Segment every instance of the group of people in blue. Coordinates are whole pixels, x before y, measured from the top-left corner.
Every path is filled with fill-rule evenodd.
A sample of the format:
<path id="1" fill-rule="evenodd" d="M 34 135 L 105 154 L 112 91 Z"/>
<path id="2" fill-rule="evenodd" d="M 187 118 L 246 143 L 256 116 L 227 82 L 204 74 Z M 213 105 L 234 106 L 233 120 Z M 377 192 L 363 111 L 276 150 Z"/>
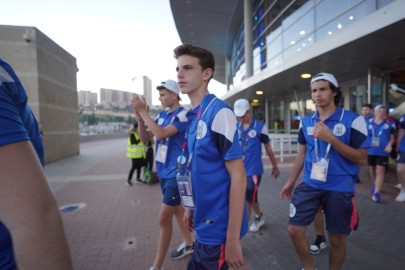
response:
<path id="1" fill-rule="evenodd" d="M 179 226 L 186 225 L 195 235 L 194 243 L 184 236 L 184 241 L 171 255 L 172 259 L 192 253 L 187 269 L 224 269 L 241 267 L 244 263 L 240 240 L 248 231 L 257 232 L 265 224 L 258 200 L 258 190 L 263 172 L 262 149 L 264 149 L 272 165 L 272 176 L 276 178 L 280 174 L 265 124 L 255 119 L 248 100 L 239 98 L 233 105 L 233 109 L 208 91 L 207 86 L 214 70 L 213 59 L 210 52 L 202 48 L 186 44 L 175 49 L 175 56 L 177 60 L 178 84 L 170 79 L 157 86 L 160 92 L 170 92 L 178 100 L 180 91 L 190 97 L 191 109 L 187 111 L 179 105 L 173 107 L 162 105 L 168 108 L 154 120 L 148 116 L 147 105 L 139 96 L 134 96 L 132 103 L 137 118 L 141 125 L 140 134 L 156 135 L 156 161 L 164 163 L 157 166 L 158 172 L 169 163 L 174 172 L 173 176 L 161 183 L 163 198 L 162 205 L 168 205 L 165 186 L 169 180 L 178 199 L 173 206 L 184 208 L 184 225 L 177 219 Z M 306 229 L 319 214 L 324 217 L 331 247 L 329 269 L 340 269 L 343 264 L 346 252 L 346 238 L 355 228 L 353 221 L 358 214 L 354 202 L 355 186 L 360 173 L 360 166 L 369 163 L 371 171 L 376 160 L 379 167 L 388 164 L 372 156 L 381 152 L 372 147 L 380 147 L 387 157 L 392 150 L 395 125 L 386 121 L 383 115 L 367 119 L 358 113 L 343 109 L 340 105 L 342 95 L 336 78 L 330 73 L 320 73 L 312 77 L 310 85 L 312 98 L 316 106 L 316 112 L 303 118 L 300 124 L 298 140 L 299 150 L 289 177 L 280 194 L 281 198 L 291 200 L 288 231 L 304 269 L 315 269 L 305 234 Z M 167 251 L 168 242 L 161 249 L 162 241 L 165 232 L 162 228 L 158 248 L 158 254 L 150 270 L 160 270 Z M 387 109 L 385 105 L 379 105 L 374 110 L 374 115 L 380 115 L 380 110 Z M 170 135 L 162 133 L 169 126 L 175 127 Z M 176 144 L 172 142 L 173 134 L 180 134 Z M 377 197 L 379 189 L 375 188 L 373 200 Z M 252 210 L 255 215 L 249 227 Z M 381 137 L 387 131 L 388 137 Z M 402 150 L 400 142 L 397 149 Z M 184 125 L 178 126 L 182 120 Z"/>
<path id="2" fill-rule="evenodd" d="M 257 233 L 264 224 L 264 218 L 258 200 L 258 190 L 264 170 L 262 158 L 264 149 L 272 165 L 271 175 L 276 178 L 280 174 L 265 124 L 254 118 L 248 100 L 240 99 L 235 102 L 233 108 L 208 91 L 208 84 L 215 71 L 214 55 L 206 49 L 188 44 L 184 44 L 174 48 L 174 56 L 177 62 L 177 81 L 169 80 L 163 81 L 157 88 L 162 106 L 166 108 L 153 120 L 148 112 L 148 105 L 141 96 L 135 94 L 131 102 L 137 121 L 128 144 L 131 159 L 143 158 L 145 154 L 143 146 L 155 136 L 155 163 L 163 197 L 158 219 L 160 227 L 158 246 L 154 262 L 149 270 L 161 270 L 171 239 L 173 228 L 172 221 L 174 216 L 183 236 L 183 242 L 169 255 L 173 259 L 178 259 L 190 254 L 187 270 L 241 268 L 245 263 L 240 239 L 249 231 Z M 315 269 L 305 232 L 317 214 L 324 213 L 331 249 L 328 269 L 340 269 L 344 262 L 346 251 L 346 237 L 353 229 L 351 222 L 356 211 L 354 203 L 355 183 L 359 176 L 360 166 L 368 161 L 373 182 L 372 197 L 374 201 L 381 201 L 381 191 L 384 172 L 390 153 L 396 151 L 398 179 L 405 180 L 405 114 L 400 118 L 397 133 L 396 124 L 386 120 L 387 106 L 381 104 L 375 107 L 373 116 L 368 119 L 340 106 L 342 94 L 336 79 L 332 74 L 323 72 L 312 77 L 310 84 L 311 97 L 316 105 L 316 112 L 303 118 L 300 123 L 298 137 L 298 152 L 288 178 L 280 193 L 281 198 L 290 200 L 288 232 L 304 269 Z M 47 186 L 42 167 L 43 161 L 43 150 L 40 132 L 35 118 L 27 103 L 27 96 L 21 84 L 9 65 L 0 60 L 0 109 L 0 169 L 8 174 L 0 182 L 0 186 L 19 194 L 18 199 L 8 196 L 0 196 L 0 269 L 31 268 L 38 265 L 45 269 L 73 269 L 62 223 L 52 194 Z M 31 221 L 41 223 L 27 229 L 19 216 L 25 211 L 34 211 L 27 216 L 36 216 Z M 188 95 L 191 103 L 189 111 L 180 105 L 180 92 Z M 401 183 L 397 202 L 405 202 L 405 183 Z M 24 200 L 31 197 L 23 192 L 39 192 L 34 201 Z M 28 207 L 11 212 L 10 204 Z M 17 165 L 23 155 L 25 159 L 23 170 Z M 36 207 L 44 204 L 49 208 L 45 213 Z M 29 174 L 29 181 L 21 182 L 25 172 Z M 132 187 L 132 168 L 127 182 Z M 252 210 L 255 215 L 249 227 Z M 22 185 L 31 187 L 20 190 Z M 43 233 L 52 234 L 51 239 Z"/>

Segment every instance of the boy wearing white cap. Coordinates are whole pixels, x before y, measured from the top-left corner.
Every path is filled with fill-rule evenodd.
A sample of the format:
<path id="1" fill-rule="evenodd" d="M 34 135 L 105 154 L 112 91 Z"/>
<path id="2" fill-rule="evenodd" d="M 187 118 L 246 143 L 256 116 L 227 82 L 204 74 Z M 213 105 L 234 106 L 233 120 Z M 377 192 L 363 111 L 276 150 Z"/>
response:
<path id="1" fill-rule="evenodd" d="M 149 141 L 154 134 L 156 141 L 156 166 L 163 196 L 161 208 L 159 215 L 160 227 L 160 232 L 158 246 L 156 256 L 153 265 L 149 270 L 161 270 L 162 265 L 169 246 L 172 233 L 172 222 L 173 216 L 175 216 L 181 232 L 183 236 L 184 242 L 174 251 L 170 254 L 172 259 L 179 259 L 193 252 L 193 239 L 192 234 L 188 229 L 183 221 L 184 209 L 181 204 L 180 194 L 177 185 L 176 176 L 178 173 L 178 160 L 182 160 L 182 146 L 188 123 L 186 115 L 187 111 L 179 104 L 180 96 L 179 97 L 180 90 L 177 82 L 170 80 L 166 80 L 156 87 L 159 92 L 159 99 L 162 104 L 162 106 L 168 109 L 163 111 L 154 120 L 148 115 L 147 106 L 136 94 L 131 102 L 139 121 L 139 135 L 144 142 Z"/>
<path id="2" fill-rule="evenodd" d="M 258 232 L 265 222 L 258 201 L 258 190 L 263 172 L 263 165 L 261 153 L 262 145 L 263 144 L 272 165 L 272 176 L 276 178 L 278 177 L 280 173 L 277 165 L 277 161 L 272 150 L 268 134 L 268 130 L 264 123 L 255 119 L 252 114 L 249 102 L 245 99 L 238 99 L 234 104 L 234 112 L 239 121 L 237 125 L 239 141 L 241 145 L 244 162 L 247 178 L 247 185 L 246 196 L 248 215 L 248 221 L 250 218 L 252 209 L 254 210 L 255 216 L 254 222 L 250 225 L 249 230 L 252 232 Z"/>
<path id="3" fill-rule="evenodd" d="M 395 133 L 396 131 L 395 124 L 385 119 L 387 114 L 387 106 L 384 104 L 379 104 L 374 109 L 374 114 L 372 119 L 368 123 L 368 135 L 371 142 L 371 146 L 368 151 L 368 163 L 373 184 L 370 189 L 370 193 L 372 194 L 372 200 L 376 202 L 381 202 L 381 194 L 382 185 L 384 180 L 385 170 L 388 165 L 388 161 L 395 139 Z"/>
<path id="4" fill-rule="evenodd" d="M 359 166 L 365 163 L 367 155 L 367 149 L 370 145 L 367 135 L 367 126 L 364 118 L 357 113 L 345 110 L 339 106 L 341 95 L 336 78 L 330 73 L 320 73 L 312 77 L 310 85 L 312 98 L 318 110 L 312 115 L 305 116 L 300 123 L 298 140 L 299 150 L 289 177 L 280 194 L 282 198 L 291 199 L 290 206 L 290 217 L 288 231 L 305 270 L 315 268 L 305 235 L 306 227 L 311 224 L 317 211 L 321 206 L 324 212 L 329 239 L 331 245 L 329 263 L 329 269 L 340 269 L 344 261 L 346 250 L 346 237 L 351 231 L 351 219 L 354 211 L 353 200 L 355 189 L 355 181 L 359 172 Z M 294 188 L 294 184 L 303 168 L 304 170 L 302 181 Z"/>

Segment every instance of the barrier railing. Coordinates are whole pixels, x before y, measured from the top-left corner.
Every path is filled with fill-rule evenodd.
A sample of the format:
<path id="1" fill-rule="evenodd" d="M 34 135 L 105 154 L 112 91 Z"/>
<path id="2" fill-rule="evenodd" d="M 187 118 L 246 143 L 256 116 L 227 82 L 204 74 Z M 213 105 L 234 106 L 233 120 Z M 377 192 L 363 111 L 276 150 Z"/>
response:
<path id="1" fill-rule="evenodd" d="M 296 134 L 286 134 L 274 133 L 270 133 L 269 136 L 271 140 L 271 146 L 275 156 L 278 159 L 282 162 L 284 162 L 284 158 L 289 157 L 294 157 L 296 154 L 298 150 L 297 137 L 299 136 Z M 267 156 L 264 146 L 262 144 L 262 158 Z"/>

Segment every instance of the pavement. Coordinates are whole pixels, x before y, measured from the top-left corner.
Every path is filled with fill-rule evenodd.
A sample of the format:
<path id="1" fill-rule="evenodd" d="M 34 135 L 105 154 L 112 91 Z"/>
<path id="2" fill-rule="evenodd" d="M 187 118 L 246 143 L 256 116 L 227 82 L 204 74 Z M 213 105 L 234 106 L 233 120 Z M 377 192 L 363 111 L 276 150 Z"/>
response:
<path id="1" fill-rule="evenodd" d="M 45 165 L 45 171 L 50 185 L 60 207 L 75 269 L 86 270 L 95 269 L 100 270 L 104 269 L 119 270 L 124 269 L 147 270 L 152 265 L 156 250 L 159 230 L 158 215 L 162 196 L 159 185 L 135 184 L 132 188 L 126 185 L 127 175 L 131 165 L 130 160 L 126 158 L 126 138 L 80 143 L 80 155 L 71 157 Z M 357 269 L 379 270 L 384 269 L 405 269 L 405 203 L 394 202 L 398 191 L 393 187 L 397 182 L 396 174 L 390 170 L 386 174 L 382 195 L 382 203 L 373 202 L 368 191 L 371 185 L 366 166 L 362 166 L 361 181 L 357 186 L 356 202 L 360 216 L 360 227 L 347 241 L 347 255 L 342 269 L 348 270 Z M 259 196 L 262 211 L 266 222 L 261 231 L 254 233 L 249 232 L 242 240 L 245 264 L 241 270 L 277 269 L 288 270 L 301 269 L 301 265 L 287 232 L 289 206 L 289 202 L 280 199 L 279 193 L 289 174 L 292 164 L 292 159 L 279 163 L 281 174 L 276 180 L 271 177 L 268 162 L 264 160 L 267 169 L 263 176 Z M 188 257 L 173 261 L 167 256 L 163 266 L 164 270 L 179 270 L 186 269 Z M 313 257 L 318 270 L 328 269 L 328 248 Z M 182 241 L 178 226 L 173 222 L 173 233 L 169 251 L 175 249 Z M 311 225 L 307 231 L 308 242 L 312 242 L 316 236 Z"/>

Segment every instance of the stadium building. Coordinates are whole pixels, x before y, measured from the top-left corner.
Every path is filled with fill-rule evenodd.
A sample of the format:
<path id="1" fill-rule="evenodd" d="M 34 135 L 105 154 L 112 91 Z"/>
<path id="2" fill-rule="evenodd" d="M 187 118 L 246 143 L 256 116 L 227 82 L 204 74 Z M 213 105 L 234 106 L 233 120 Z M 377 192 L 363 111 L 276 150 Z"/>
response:
<path id="1" fill-rule="evenodd" d="M 216 61 L 215 79 L 227 85 L 227 93 L 221 98 L 231 105 L 237 98 L 247 98 L 253 106 L 255 116 L 265 121 L 271 131 L 276 121 L 284 132 L 293 132 L 297 127 L 300 117 L 314 110 L 314 105 L 310 97 L 309 87 L 310 77 L 320 72 L 330 72 L 336 76 L 344 96 L 342 105 L 347 109 L 360 112 L 362 103 L 370 103 L 375 106 L 380 103 L 386 103 L 393 110 L 391 114 L 396 117 L 405 112 L 405 0 L 223 0 L 219 1 L 211 0 L 200 1 L 194 0 L 170 0 L 173 16 L 181 41 L 206 48 L 214 53 Z M 215 88 L 210 90 L 215 94 Z"/>

